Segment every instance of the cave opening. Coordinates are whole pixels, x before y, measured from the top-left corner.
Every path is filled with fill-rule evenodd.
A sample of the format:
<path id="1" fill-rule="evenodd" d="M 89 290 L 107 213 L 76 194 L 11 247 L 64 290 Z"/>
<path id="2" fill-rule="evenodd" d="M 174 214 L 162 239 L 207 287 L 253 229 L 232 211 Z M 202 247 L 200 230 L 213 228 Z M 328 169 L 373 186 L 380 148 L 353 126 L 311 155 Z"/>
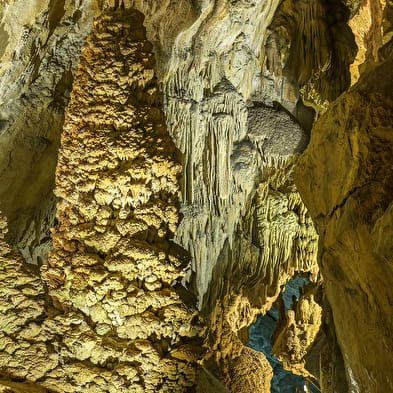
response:
<path id="1" fill-rule="evenodd" d="M 272 337 L 279 319 L 278 300 L 265 315 L 259 314 L 255 322 L 250 325 L 249 330 L 249 337 L 248 346 L 264 354 L 268 360 L 273 370 L 274 375 L 271 381 L 271 393 L 291 393 L 295 392 L 314 393 L 321 393 L 318 381 L 294 373 L 285 369 L 280 361 L 273 352 L 272 343 Z M 303 277 L 298 275 L 287 282 L 281 294 L 282 300 L 286 310 L 290 309 L 292 304 L 293 298 L 299 299 L 301 295 L 301 288 L 309 282 Z"/>

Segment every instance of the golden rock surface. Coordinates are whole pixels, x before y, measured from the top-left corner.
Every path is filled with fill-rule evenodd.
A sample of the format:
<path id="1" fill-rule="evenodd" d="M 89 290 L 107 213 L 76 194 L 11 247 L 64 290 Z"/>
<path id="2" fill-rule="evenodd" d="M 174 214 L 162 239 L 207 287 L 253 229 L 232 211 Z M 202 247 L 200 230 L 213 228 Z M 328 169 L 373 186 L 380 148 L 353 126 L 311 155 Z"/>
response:
<path id="1" fill-rule="evenodd" d="M 382 201 L 390 192 L 389 180 L 376 182 L 357 205 L 345 212 L 353 197 L 363 189 L 363 171 L 374 177 L 374 165 L 389 168 L 390 134 L 380 129 L 379 121 L 390 116 L 391 105 L 386 88 L 370 95 L 363 81 L 348 92 L 351 83 L 393 55 L 393 0 L 236 0 L 177 1 L 123 0 L 0 0 L 0 208 L 9 221 L 4 243 L 3 313 L 0 379 L 4 391 L 136 391 L 187 391 L 203 364 L 197 393 L 226 391 L 219 379 L 233 392 L 255 390 L 268 392 L 271 374 L 264 358 L 246 348 L 249 325 L 276 302 L 288 280 L 299 274 L 309 279 L 319 296 L 306 292 L 277 323 L 274 349 L 286 368 L 308 376 L 319 376 L 324 393 L 347 393 L 348 389 L 380 393 L 378 389 L 392 390 L 386 379 L 390 345 L 390 267 L 390 211 Z M 293 168 L 311 136 L 322 142 L 312 143 L 297 175 L 302 197 L 293 182 Z M 321 120 L 311 132 L 313 121 L 328 109 L 333 120 Z M 359 131 L 378 129 L 378 137 L 357 137 Z M 369 267 L 350 267 L 354 254 Z M 391 74 L 386 67 L 375 71 L 383 81 Z M 196 300 L 179 282 L 195 290 Z M 364 324 L 351 335 L 346 331 Z M 377 77 L 369 85 L 381 86 Z M 93 18 L 102 13 L 92 29 Z M 319 273 L 318 254 L 324 278 Z"/>
<path id="2" fill-rule="evenodd" d="M 334 102 L 329 110 L 315 125 L 310 144 L 297 166 L 295 179 L 301 194 L 316 224 L 320 237 L 319 249 L 321 270 L 325 280 L 325 291 L 332 308 L 337 337 L 347 366 L 348 381 L 356 392 L 376 392 L 393 390 L 392 370 L 393 358 L 392 312 L 393 296 L 392 244 L 393 156 L 393 80 L 391 73 L 393 63 L 391 59 L 381 63 L 363 75 L 351 89 Z"/>
<path id="3" fill-rule="evenodd" d="M 143 17 L 138 11 L 105 13 L 97 19 L 82 51 L 70 103 L 67 109 L 56 176 L 56 194 L 61 198 L 57 209 L 58 227 L 53 234 L 54 248 L 41 270 L 48 289 L 46 296 L 40 279 L 25 270 L 22 259 L 2 241 L 3 286 L 1 330 L 2 337 L 1 370 L 10 379 L 17 378 L 57 392 L 182 392 L 195 383 L 200 351 L 193 342 L 200 329 L 193 321 L 195 313 L 192 303 L 184 301 L 177 287 L 187 265 L 187 253 L 170 241 L 178 221 L 178 175 L 181 167 L 176 163 L 176 150 L 167 133 L 153 68 L 154 59 L 142 25 Z"/>

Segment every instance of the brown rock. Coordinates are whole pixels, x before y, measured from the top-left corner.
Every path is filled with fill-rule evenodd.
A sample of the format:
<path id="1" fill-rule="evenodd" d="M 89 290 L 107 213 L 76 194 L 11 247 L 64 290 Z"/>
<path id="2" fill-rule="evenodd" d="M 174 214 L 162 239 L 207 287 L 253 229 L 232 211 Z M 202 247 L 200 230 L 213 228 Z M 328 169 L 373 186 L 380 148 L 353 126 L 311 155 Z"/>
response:
<path id="1" fill-rule="evenodd" d="M 229 376 L 229 381 L 227 381 L 227 385 L 231 393 L 252 393 L 257 392 L 266 393 L 270 392 L 270 381 L 273 375 L 273 372 L 271 367 L 265 356 L 261 353 L 247 347 L 242 350 L 242 354 L 231 362 L 231 368 Z"/>

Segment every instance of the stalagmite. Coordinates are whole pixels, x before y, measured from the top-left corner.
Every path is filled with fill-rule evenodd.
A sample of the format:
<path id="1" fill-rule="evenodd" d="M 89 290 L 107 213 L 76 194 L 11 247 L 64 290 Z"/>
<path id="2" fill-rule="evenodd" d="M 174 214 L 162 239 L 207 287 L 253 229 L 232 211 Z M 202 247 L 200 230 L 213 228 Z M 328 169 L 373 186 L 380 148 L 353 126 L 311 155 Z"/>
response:
<path id="1" fill-rule="evenodd" d="M 310 376 L 310 373 L 305 369 L 306 361 L 306 356 L 315 340 L 318 333 L 321 327 L 322 319 L 322 307 L 316 302 L 314 298 L 320 284 L 311 283 L 302 288 L 302 293 L 299 299 L 294 301 L 289 310 L 280 310 L 286 316 L 280 320 L 273 337 L 273 350 L 275 354 L 282 362 L 285 368 L 290 369 L 295 373 Z"/>
<path id="2" fill-rule="evenodd" d="M 195 383 L 199 350 L 196 346 L 199 329 L 190 295 L 187 303 L 178 282 L 182 277 L 188 260 L 186 252 L 169 240 L 178 223 L 177 206 L 179 165 L 175 162 L 176 150 L 166 132 L 165 119 L 160 107 L 160 98 L 154 75 L 154 59 L 142 25 L 143 17 L 138 11 L 105 13 L 96 20 L 82 52 L 65 121 L 56 179 L 56 194 L 61 198 L 57 211 L 59 225 L 53 235 L 54 248 L 41 272 L 49 288 L 49 303 L 44 302 L 44 289 L 39 279 L 24 271 L 21 256 L 16 256 L 4 245 L 4 266 L 10 279 L 15 273 L 20 283 L 4 282 L 3 311 L 7 317 L 2 322 L 3 346 L 1 370 L 8 378 L 21 380 L 61 392 L 182 392 Z M 10 294 L 14 303 L 7 306 L 7 298 Z M 23 315 L 15 314 L 15 305 Z"/>

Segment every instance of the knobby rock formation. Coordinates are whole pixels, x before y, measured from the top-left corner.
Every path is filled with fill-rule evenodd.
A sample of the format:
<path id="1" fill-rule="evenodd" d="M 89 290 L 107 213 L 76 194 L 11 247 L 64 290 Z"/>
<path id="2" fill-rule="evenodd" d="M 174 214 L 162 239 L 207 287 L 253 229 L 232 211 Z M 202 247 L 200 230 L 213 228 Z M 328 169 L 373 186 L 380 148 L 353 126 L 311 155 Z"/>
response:
<path id="1" fill-rule="evenodd" d="M 0 208 L 7 219 L 1 219 L 1 260 L 0 383 L 4 392 L 255 392 L 269 392 L 272 372 L 265 355 L 248 347 L 250 324 L 274 305 L 279 315 L 272 338 L 273 350 L 285 368 L 306 377 L 305 384 L 326 393 L 391 391 L 391 326 L 391 158 L 392 89 L 389 71 L 392 65 L 393 5 L 392 0 L 172 0 L 0 0 Z M 296 275 L 306 282 L 290 306 L 283 304 L 285 284 Z M 285 391 L 304 388 L 287 386 Z"/>
<path id="2" fill-rule="evenodd" d="M 30 383 L 60 392 L 178 392 L 195 383 L 199 349 L 196 340 L 199 331 L 191 294 L 177 290 L 177 282 L 182 278 L 188 260 L 186 252 L 168 240 L 176 228 L 178 220 L 178 177 L 181 167 L 175 162 L 176 150 L 167 132 L 154 73 L 154 59 L 142 25 L 143 17 L 138 11 L 104 13 L 97 21 L 83 48 L 66 117 L 56 177 L 56 195 L 61 198 L 57 208 L 58 227 L 53 236 L 54 248 L 41 271 L 48 288 L 47 299 L 40 279 L 25 271 L 21 257 L 13 254 L 5 242 L 3 247 L 5 279 L 3 291 L 2 350 L 2 372 L 6 378 L 26 380 L 26 390 Z"/>

